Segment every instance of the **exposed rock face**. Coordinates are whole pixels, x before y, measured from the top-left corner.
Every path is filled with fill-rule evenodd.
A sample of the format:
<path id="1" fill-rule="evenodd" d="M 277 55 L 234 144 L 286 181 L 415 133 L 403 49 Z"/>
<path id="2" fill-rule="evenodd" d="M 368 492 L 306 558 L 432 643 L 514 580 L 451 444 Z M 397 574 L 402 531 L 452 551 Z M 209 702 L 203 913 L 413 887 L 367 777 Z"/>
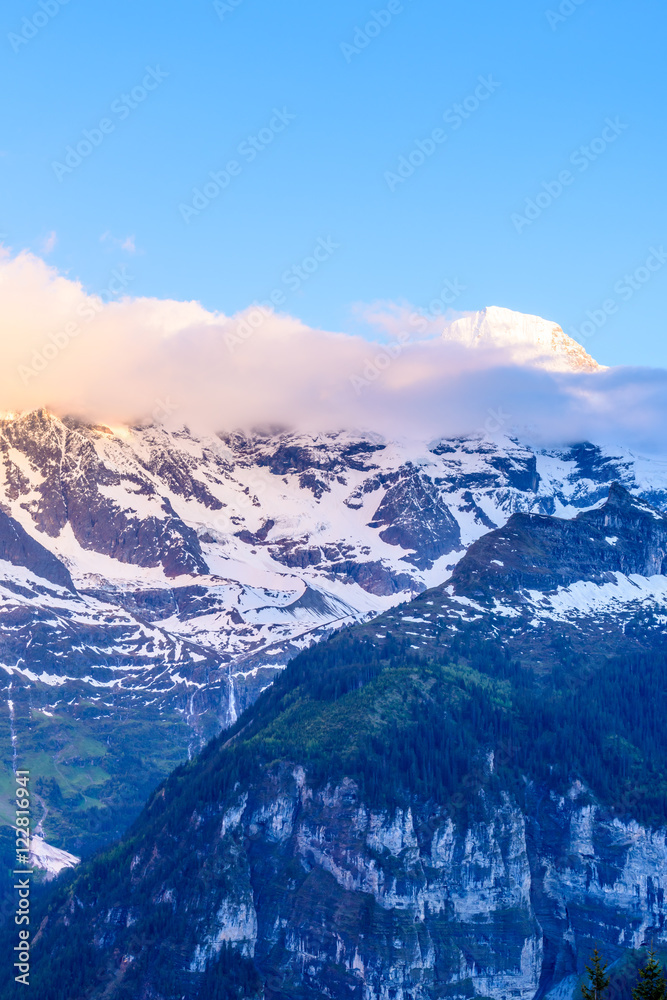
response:
<path id="1" fill-rule="evenodd" d="M 68 524 L 81 547 L 139 567 L 163 566 L 166 576 L 173 577 L 185 573 L 207 573 L 196 533 L 176 516 L 168 499 L 160 496 L 147 478 L 131 473 L 125 474 L 105 464 L 98 453 L 93 436 L 83 428 L 69 426 L 54 419 L 44 411 L 37 411 L 17 420 L 3 422 L 0 444 L 4 457 L 7 477 L 18 497 L 24 497 L 20 506 L 29 513 L 37 530 L 55 539 Z M 20 481 L 20 471 L 11 457 L 17 453 L 22 454 L 42 480 L 31 491 L 29 480 Z M 136 499 L 136 510 L 129 509 L 117 501 L 128 495 Z M 167 482 L 173 487 L 175 477 L 172 473 Z"/>
<path id="2" fill-rule="evenodd" d="M 472 544 L 455 568 L 448 583 L 428 591 L 411 603 L 386 612 L 364 628 L 370 638 L 408 629 L 415 647 L 424 651 L 438 647 L 448 633 L 499 639 L 524 663 L 545 664 L 561 662 L 564 656 L 599 658 L 661 646 L 667 605 L 667 517 L 617 484 L 612 484 L 606 502 L 569 520 L 538 514 L 514 513 L 503 527 L 490 531 Z"/>
<path id="3" fill-rule="evenodd" d="M 360 1000 L 427 1000 L 481 996 L 528 1000 L 575 981 L 594 941 L 611 960 L 651 935 L 662 938 L 667 910 L 667 833 L 611 818 L 594 806 L 577 801 L 577 790 L 567 799 L 550 798 L 523 808 L 510 796 L 483 796 L 476 821 L 453 820 L 433 809 L 382 810 L 367 808 L 354 781 L 313 790 L 300 769 L 276 768 L 262 784 L 202 816 L 195 812 L 188 831 L 189 848 L 199 867 L 196 881 L 174 863 L 163 838 L 143 843 L 132 859 L 132 889 L 125 900 L 105 912 L 95 911 L 94 899 L 77 898 L 91 920 L 99 947 L 118 956 L 132 951 L 132 916 L 151 904 L 188 917 L 190 944 L 179 986 L 186 998 L 197 996 L 200 974 L 226 944 L 254 962 L 263 979 L 265 1000 L 356 997 Z M 111 985 L 104 996 L 117 995 Z"/>
<path id="4" fill-rule="evenodd" d="M 390 545 L 396 545 L 414 553 L 403 558 L 421 568 L 431 568 L 435 559 L 459 549 L 461 544 L 461 534 L 458 524 L 447 507 L 441 500 L 436 486 L 409 463 L 403 471 L 383 479 L 388 486 L 380 504 L 374 514 L 370 527 L 385 526 L 379 537 Z"/>
<path id="5" fill-rule="evenodd" d="M 665 574 L 667 563 L 667 516 L 634 498 L 618 484 L 612 484 L 607 500 L 602 507 L 582 513 L 571 521 L 530 514 L 513 514 L 504 528 L 489 533 L 473 544 L 464 559 L 455 569 L 450 582 L 455 593 L 480 598 L 493 594 L 516 594 L 524 590 L 553 591 L 578 581 L 605 582 L 613 579 L 612 573 L 635 574 L 646 577 Z"/>
<path id="6" fill-rule="evenodd" d="M 0 510 L 0 562 L 6 562 L 18 567 L 24 567 L 36 576 L 74 592 L 74 587 L 70 574 L 64 565 L 44 547 L 28 535 L 26 531 L 15 521 Z"/>
<path id="7" fill-rule="evenodd" d="M 324 983 L 329 996 L 408 1000 L 477 996 L 533 998 L 580 971 L 576 956 L 596 940 L 612 960 L 626 947 L 640 946 L 648 933 L 659 932 L 667 915 L 667 846 L 664 831 L 654 832 L 633 823 L 624 823 L 575 800 L 548 800 L 536 815 L 526 815 L 512 799 L 485 803 L 483 819 L 469 825 L 430 815 L 375 811 L 365 807 L 353 782 L 314 793 L 298 773 L 278 776 L 225 822 L 221 854 L 234 860 L 227 873 L 237 887 L 226 908 L 223 900 L 213 920 L 201 913 L 201 931 L 212 954 L 217 940 L 237 934 L 244 948 L 271 977 L 271 998 L 296 989 L 300 997 L 319 997 Z M 232 904 L 242 911 L 236 919 L 230 916 Z"/>

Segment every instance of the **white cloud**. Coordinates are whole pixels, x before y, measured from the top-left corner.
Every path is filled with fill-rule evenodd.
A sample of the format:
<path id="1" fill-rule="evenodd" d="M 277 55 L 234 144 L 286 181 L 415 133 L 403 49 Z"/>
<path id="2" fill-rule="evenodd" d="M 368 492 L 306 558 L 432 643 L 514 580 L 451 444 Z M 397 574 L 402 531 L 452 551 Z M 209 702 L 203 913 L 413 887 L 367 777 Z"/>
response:
<path id="1" fill-rule="evenodd" d="M 103 302 L 32 254 L 0 255 L 0 351 L 0 409 L 15 411 L 46 405 L 55 412 L 113 424 L 149 419 L 167 401 L 172 421 L 216 430 L 276 423 L 316 429 L 346 427 L 427 438 L 468 432 L 484 426 L 491 411 L 508 415 L 503 427 L 546 442 L 588 439 L 659 448 L 667 411 L 667 371 L 613 368 L 595 373 L 549 372 L 528 363 L 518 364 L 506 349 L 474 349 L 434 336 L 434 329 L 409 330 L 411 311 L 405 306 L 372 307 L 369 313 L 386 331 L 386 346 L 356 336 L 310 328 L 292 317 L 251 309 L 233 317 L 211 313 L 197 303 L 141 298 Z"/>
<path id="2" fill-rule="evenodd" d="M 43 240 L 41 244 L 41 252 L 45 255 L 51 254 L 57 243 L 57 235 L 55 231 L 51 231 Z"/>
<path id="3" fill-rule="evenodd" d="M 109 231 L 105 231 L 100 237 L 100 242 L 108 245 L 113 248 L 120 249 L 132 255 L 137 254 L 136 239 L 134 233 L 123 238 L 116 237 Z"/>

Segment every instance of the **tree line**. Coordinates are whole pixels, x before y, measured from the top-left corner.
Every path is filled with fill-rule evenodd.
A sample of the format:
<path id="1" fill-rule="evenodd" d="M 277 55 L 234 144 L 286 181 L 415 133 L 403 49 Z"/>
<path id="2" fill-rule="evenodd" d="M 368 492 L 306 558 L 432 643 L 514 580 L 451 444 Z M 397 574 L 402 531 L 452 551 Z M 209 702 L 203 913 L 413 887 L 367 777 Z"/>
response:
<path id="1" fill-rule="evenodd" d="M 638 968 L 636 981 L 632 991 L 633 1000 L 667 1000 L 667 984 L 663 967 L 657 958 L 652 945 L 649 950 L 644 964 Z M 611 978 L 607 972 L 608 963 L 604 962 L 596 946 L 591 957 L 590 964 L 586 966 L 587 980 L 581 987 L 582 1000 L 609 1000 Z"/>

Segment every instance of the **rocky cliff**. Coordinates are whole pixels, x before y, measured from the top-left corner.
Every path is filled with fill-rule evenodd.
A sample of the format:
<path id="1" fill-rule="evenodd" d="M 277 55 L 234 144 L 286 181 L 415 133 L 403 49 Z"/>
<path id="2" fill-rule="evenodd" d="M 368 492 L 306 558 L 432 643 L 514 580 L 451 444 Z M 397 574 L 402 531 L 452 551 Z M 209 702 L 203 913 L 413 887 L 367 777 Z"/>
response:
<path id="1" fill-rule="evenodd" d="M 437 997 L 531 998 L 574 987 L 595 941 L 611 959 L 661 933 L 666 913 L 667 853 L 665 833 L 613 817 L 588 802 L 576 786 L 566 797 L 530 795 L 524 809 L 510 796 L 484 795 L 476 820 L 464 822 L 447 808 L 372 809 L 366 804 L 354 780 L 313 790 L 299 769 L 274 771 L 262 787 L 241 795 L 210 823 L 201 818 L 190 845 L 202 862 L 197 877 L 212 888 L 210 895 L 194 897 L 188 886 L 169 875 L 151 841 L 132 860 L 138 886 L 144 880 L 174 907 L 186 909 L 196 938 L 184 979 L 196 988 L 200 977 L 226 944 L 253 961 L 260 970 L 266 998 L 357 997 L 361 1000 L 425 1000 Z M 132 906 L 113 908 L 106 918 L 105 941 L 125 947 L 130 935 L 118 930 L 132 921 Z"/>

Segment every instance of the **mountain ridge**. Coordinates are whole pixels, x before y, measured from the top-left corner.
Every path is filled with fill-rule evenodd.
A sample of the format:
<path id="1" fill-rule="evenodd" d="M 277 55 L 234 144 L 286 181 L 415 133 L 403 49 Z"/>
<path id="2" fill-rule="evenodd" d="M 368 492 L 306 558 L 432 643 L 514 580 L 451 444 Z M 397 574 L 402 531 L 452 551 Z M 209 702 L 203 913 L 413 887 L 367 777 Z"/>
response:
<path id="1" fill-rule="evenodd" d="M 664 673 L 667 662 L 665 626 L 637 625 L 637 647 L 621 656 L 596 656 L 594 631 L 587 655 L 573 658 L 563 649 L 547 672 L 539 661 L 520 664 L 511 652 L 511 617 L 498 635 L 460 625 L 455 614 L 434 606 L 444 617 L 437 644 L 415 646 L 412 633 L 440 587 L 418 596 L 393 623 L 388 612 L 370 624 L 355 626 L 298 655 L 229 732 L 211 742 L 199 758 L 177 769 L 154 794 L 127 837 L 62 883 L 44 917 L 33 958 L 45 1000 L 55 997 L 50 962 L 70 971 L 87 955 L 81 998 L 147 996 L 162 998 L 223 995 L 285 1000 L 354 997 L 366 1000 L 435 1000 L 481 996 L 569 996 L 596 940 L 613 959 L 651 934 L 662 942 L 667 911 L 667 789 Z M 661 536 L 666 516 L 615 486 L 607 503 L 577 518 L 582 546 L 592 520 L 612 521 L 618 542 L 630 552 L 640 526 Z M 546 525 L 569 539 L 574 522 L 530 514 L 522 554 L 529 562 Z M 370 636 L 384 622 L 387 634 Z M 510 521 L 497 535 L 512 533 Z"/>
<path id="2" fill-rule="evenodd" d="M 646 499 L 667 507 L 667 465 L 629 453 L 586 446 L 539 452 L 507 437 L 450 439 L 423 445 L 348 434 L 302 436 L 286 431 L 200 438 L 185 429 L 135 428 L 119 433 L 38 412 L 0 423 L 0 485 L 5 513 L 65 567 L 75 589 L 63 591 L 0 560 L 0 649 L 5 699 L 15 706 L 0 719 L 5 764 L 10 769 L 14 745 L 25 764 L 39 760 L 43 798 L 49 804 L 44 837 L 54 846 L 79 856 L 120 834 L 154 784 L 237 717 L 301 649 L 347 623 L 371 620 L 421 592 L 448 581 L 470 544 L 521 510 L 572 517 L 599 502 L 616 479 Z M 620 614 L 632 629 L 632 602 L 625 600 Z M 1 800 L 0 818 L 11 823 L 9 802 Z M 39 755 L 44 744 L 52 748 L 48 765 Z"/>

